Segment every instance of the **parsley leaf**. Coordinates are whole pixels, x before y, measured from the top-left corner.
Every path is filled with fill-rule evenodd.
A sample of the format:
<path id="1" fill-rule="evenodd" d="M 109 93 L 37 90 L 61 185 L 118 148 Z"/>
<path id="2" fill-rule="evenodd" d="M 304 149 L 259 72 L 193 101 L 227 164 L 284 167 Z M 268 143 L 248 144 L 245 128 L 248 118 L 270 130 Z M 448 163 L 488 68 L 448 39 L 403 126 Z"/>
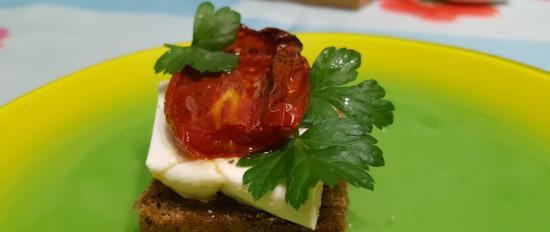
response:
<path id="1" fill-rule="evenodd" d="M 320 181 L 333 188 L 341 179 L 355 186 L 371 189 L 374 188 L 372 177 L 367 172 L 369 165 L 379 166 L 384 164 L 381 150 L 375 145 L 377 141 L 369 135 L 367 131 L 353 119 L 347 119 L 333 118 L 314 125 L 303 134 L 296 137 L 280 149 L 264 154 L 255 155 L 240 159 L 238 163 L 239 166 L 252 166 L 243 177 L 243 183 L 248 185 L 248 190 L 255 199 L 259 199 L 267 193 L 271 191 L 282 181 L 287 185 L 286 200 L 291 206 L 297 209 L 307 200 L 310 190 Z"/>
<path id="2" fill-rule="evenodd" d="M 289 142 L 279 149 L 261 154 L 257 154 L 240 159 L 237 166 L 251 167 L 243 175 L 243 183 L 248 185 L 248 190 L 255 199 L 259 199 L 282 183 L 286 186 L 286 201 L 293 207 L 297 209 L 307 200 L 311 189 L 321 181 L 330 187 L 334 187 L 339 181 L 343 180 L 355 186 L 370 189 L 374 189 L 374 179 L 368 174 L 369 167 L 378 167 L 384 165 L 383 153 L 380 148 L 376 146 L 377 140 L 370 135 L 373 125 L 379 128 L 387 126 L 393 122 L 393 104 L 383 98 L 385 94 L 383 89 L 373 80 L 364 81 L 354 86 L 342 86 L 356 79 L 357 75 L 357 70 L 360 65 L 360 54 L 352 50 L 330 47 L 323 50 L 313 65 L 311 74 L 312 90 L 308 111 L 301 125 L 309 129 L 301 135 L 296 134 Z"/>
<path id="3" fill-rule="evenodd" d="M 360 54 L 356 51 L 343 48 L 337 49 L 332 46 L 323 50 L 319 56 L 313 64 L 311 77 L 312 89 L 309 107 L 305 117 L 302 122 L 303 126 L 308 127 L 315 123 L 328 119 L 342 116 L 341 114 L 348 118 L 354 118 L 370 132 L 372 129 L 373 125 L 380 129 L 389 125 L 393 122 L 393 114 L 394 106 L 390 101 L 383 99 L 385 95 L 385 91 L 373 80 L 364 81 L 354 86 L 341 86 L 355 80 L 357 76 L 357 69 L 361 63 Z"/>
<path id="4" fill-rule="evenodd" d="M 169 51 L 162 55 L 157 61 L 154 68 L 157 73 L 162 71 L 172 74 L 182 70 L 184 67 L 188 65 L 201 72 L 231 71 L 238 63 L 239 57 L 235 55 L 218 51 L 211 51 L 197 47 L 192 46 L 190 47 L 181 47 L 168 44 L 164 46 L 169 47 Z"/>
<path id="5" fill-rule="evenodd" d="M 156 73 L 173 74 L 181 70 L 187 66 L 189 66 L 202 73 L 209 72 L 230 71 L 238 65 L 239 56 L 234 54 L 223 52 L 222 50 L 234 42 L 240 25 L 240 14 L 226 7 L 220 9 L 215 12 L 213 4 L 209 2 L 205 2 L 198 7 L 195 16 L 192 45 L 189 47 L 182 47 L 174 45 L 164 45 L 170 49 L 158 59 L 154 67 Z"/>
<path id="6" fill-rule="evenodd" d="M 269 153 L 249 156 L 238 161 L 238 166 L 254 166 L 248 170 L 243 177 L 243 184 L 250 184 L 247 189 L 255 199 L 259 199 L 267 193 L 271 191 L 279 184 L 280 180 L 284 180 L 288 173 L 288 169 L 292 164 L 292 146 L 295 141 L 291 141 L 288 145 Z"/>
<path id="7" fill-rule="evenodd" d="M 334 47 L 328 47 L 323 50 L 317 58 L 313 65 L 312 70 L 311 81 L 312 89 L 321 89 L 334 86 L 343 85 L 356 79 L 358 69 L 361 63 L 361 56 L 358 52 L 344 48 L 337 49 Z"/>
<path id="8" fill-rule="evenodd" d="M 240 14 L 227 7 L 224 7 L 214 12 L 214 6 L 209 2 L 205 2 L 198 7 L 195 17 L 193 33 L 193 40 L 192 45 L 197 46 L 212 51 L 220 50 L 228 46 L 234 42 L 236 38 L 236 34 L 240 25 Z"/>

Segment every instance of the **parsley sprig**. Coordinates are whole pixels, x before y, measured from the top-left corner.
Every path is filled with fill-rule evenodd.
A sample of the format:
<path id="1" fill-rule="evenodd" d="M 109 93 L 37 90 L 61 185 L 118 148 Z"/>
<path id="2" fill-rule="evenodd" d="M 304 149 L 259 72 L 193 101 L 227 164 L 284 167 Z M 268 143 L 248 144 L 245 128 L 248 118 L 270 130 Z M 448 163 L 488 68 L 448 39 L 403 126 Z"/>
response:
<path id="1" fill-rule="evenodd" d="M 373 125 L 380 129 L 393 123 L 393 104 L 383 98 L 385 94 L 384 90 L 373 80 L 364 81 L 354 86 L 343 86 L 355 80 L 361 61 L 359 53 L 350 49 L 329 47 L 323 50 L 313 65 L 311 77 L 312 89 L 309 107 L 305 117 L 301 124 L 309 129 L 301 135 L 297 134 L 283 147 L 266 153 L 253 155 L 239 160 L 238 165 L 246 167 L 250 166 L 243 177 L 243 183 L 248 185 L 248 190 L 255 199 L 259 199 L 283 182 L 286 187 L 286 201 L 293 207 L 297 209 L 306 201 L 312 188 L 320 181 L 333 188 L 339 181 L 343 180 L 355 186 L 370 189 L 374 189 L 374 181 L 368 172 L 370 166 L 376 167 L 385 165 L 381 149 L 375 145 L 378 141 L 370 135 Z"/>
<path id="2" fill-rule="evenodd" d="M 202 73 L 207 72 L 231 71 L 238 64 L 239 56 L 234 54 L 224 52 L 223 49 L 234 42 L 240 25 L 240 14 L 227 7 L 220 8 L 219 10 L 215 11 L 213 4 L 209 2 L 205 2 L 198 7 L 195 15 L 193 33 L 193 38 L 191 46 L 187 47 L 182 47 L 175 45 L 164 45 L 170 49 L 158 59 L 154 67 L 156 73 L 173 74 L 188 66 Z"/>
<path id="3" fill-rule="evenodd" d="M 341 86 L 355 80 L 357 76 L 357 70 L 361 63 L 361 55 L 356 51 L 343 48 L 337 49 L 332 46 L 323 50 L 314 63 L 312 69 L 312 76 L 311 78 L 312 90 L 308 112 L 302 122 L 302 126 L 309 127 L 323 120 L 338 117 L 342 113 L 348 118 L 353 118 L 370 132 L 373 124 L 380 129 L 389 125 L 393 122 L 393 114 L 394 106 L 390 101 L 383 99 L 385 93 L 382 87 L 378 85 L 376 81 L 372 80 L 367 80 L 353 86 Z"/>

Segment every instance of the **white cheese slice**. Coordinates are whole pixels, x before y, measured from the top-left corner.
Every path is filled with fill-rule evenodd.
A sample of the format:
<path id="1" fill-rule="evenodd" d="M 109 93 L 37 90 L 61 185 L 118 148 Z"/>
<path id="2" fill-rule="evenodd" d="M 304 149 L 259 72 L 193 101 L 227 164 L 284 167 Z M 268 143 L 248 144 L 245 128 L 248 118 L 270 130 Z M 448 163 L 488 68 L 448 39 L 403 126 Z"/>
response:
<path id="1" fill-rule="evenodd" d="M 159 85 L 159 93 L 152 138 L 146 164 L 152 175 L 183 197 L 190 198 L 206 202 L 214 198 L 219 191 L 243 203 L 268 212 L 274 215 L 312 229 L 316 227 L 321 201 L 323 187 L 321 182 L 311 190 L 307 201 L 297 211 L 284 201 L 286 190 L 284 185 L 280 185 L 257 201 L 247 192 L 247 187 L 242 184 L 242 178 L 248 168 L 236 167 L 237 158 L 229 159 L 223 158 L 208 160 L 197 160 L 185 158 L 185 155 L 181 155 L 175 145 L 164 115 L 164 97 L 167 86 L 166 82 Z"/>
<path id="2" fill-rule="evenodd" d="M 242 183 L 243 176 L 247 169 L 248 168 L 238 167 L 235 165 L 236 161 L 217 159 L 216 162 L 221 174 L 226 177 L 226 181 L 221 188 L 221 192 L 239 201 L 271 213 L 272 214 L 285 219 L 313 229 L 316 227 L 317 220 L 321 203 L 321 199 L 323 188 L 321 182 L 311 191 L 307 201 L 297 210 L 296 210 L 286 203 L 285 198 L 286 189 L 284 185 L 279 185 L 271 192 L 257 201 L 253 199 L 252 195 L 248 193 L 247 188 Z"/>
<path id="3" fill-rule="evenodd" d="M 159 86 L 159 94 L 157 103 L 157 107 L 150 147 L 146 163 L 153 177 L 158 179 L 183 197 L 195 199 L 205 202 L 211 200 L 220 189 L 225 179 L 218 171 L 215 163 L 207 160 L 196 160 L 186 159 L 185 156 L 180 155 L 178 150 L 174 142 L 166 121 L 164 114 L 164 94 L 168 85 L 164 83 Z"/>

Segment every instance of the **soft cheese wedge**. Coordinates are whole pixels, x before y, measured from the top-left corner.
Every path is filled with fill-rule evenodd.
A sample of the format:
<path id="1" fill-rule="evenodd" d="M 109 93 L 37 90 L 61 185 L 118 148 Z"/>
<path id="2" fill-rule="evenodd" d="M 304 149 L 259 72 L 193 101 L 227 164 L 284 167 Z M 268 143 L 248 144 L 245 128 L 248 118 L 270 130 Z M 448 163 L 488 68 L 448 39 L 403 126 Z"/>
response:
<path id="1" fill-rule="evenodd" d="M 285 202 L 286 188 L 281 184 L 256 202 L 241 181 L 247 168 L 236 166 L 238 158 L 223 158 L 208 160 L 189 159 L 179 153 L 174 142 L 164 116 L 164 98 L 167 82 L 159 85 L 159 93 L 152 138 L 146 164 L 152 175 L 183 197 L 206 202 L 214 198 L 217 192 L 221 192 L 243 203 L 268 212 L 274 215 L 312 229 L 316 227 L 323 189 L 321 181 L 310 191 L 308 199 L 297 211 Z"/>

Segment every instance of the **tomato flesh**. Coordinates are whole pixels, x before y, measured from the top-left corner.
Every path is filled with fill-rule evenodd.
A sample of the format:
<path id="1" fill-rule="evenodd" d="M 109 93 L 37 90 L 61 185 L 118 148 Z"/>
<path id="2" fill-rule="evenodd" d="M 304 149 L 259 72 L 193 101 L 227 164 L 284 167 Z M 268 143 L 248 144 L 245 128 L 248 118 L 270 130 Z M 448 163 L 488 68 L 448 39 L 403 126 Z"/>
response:
<path id="1" fill-rule="evenodd" d="M 236 41 L 225 50 L 240 55 L 239 65 L 231 72 L 219 73 L 200 73 L 190 68 L 186 68 L 171 78 L 165 97 L 165 113 L 167 121 L 177 145 L 184 153 L 198 158 L 207 159 L 223 157 L 240 157 L 256 152 L 264 151 L 279 146 L 295 133 L 306 111 L 310 93 L 309 65 L 304 57 L 300 55 L 302 45 L 296 37 L 282 30 L 269 28 L 257 32 L 241 25 Z"/>

